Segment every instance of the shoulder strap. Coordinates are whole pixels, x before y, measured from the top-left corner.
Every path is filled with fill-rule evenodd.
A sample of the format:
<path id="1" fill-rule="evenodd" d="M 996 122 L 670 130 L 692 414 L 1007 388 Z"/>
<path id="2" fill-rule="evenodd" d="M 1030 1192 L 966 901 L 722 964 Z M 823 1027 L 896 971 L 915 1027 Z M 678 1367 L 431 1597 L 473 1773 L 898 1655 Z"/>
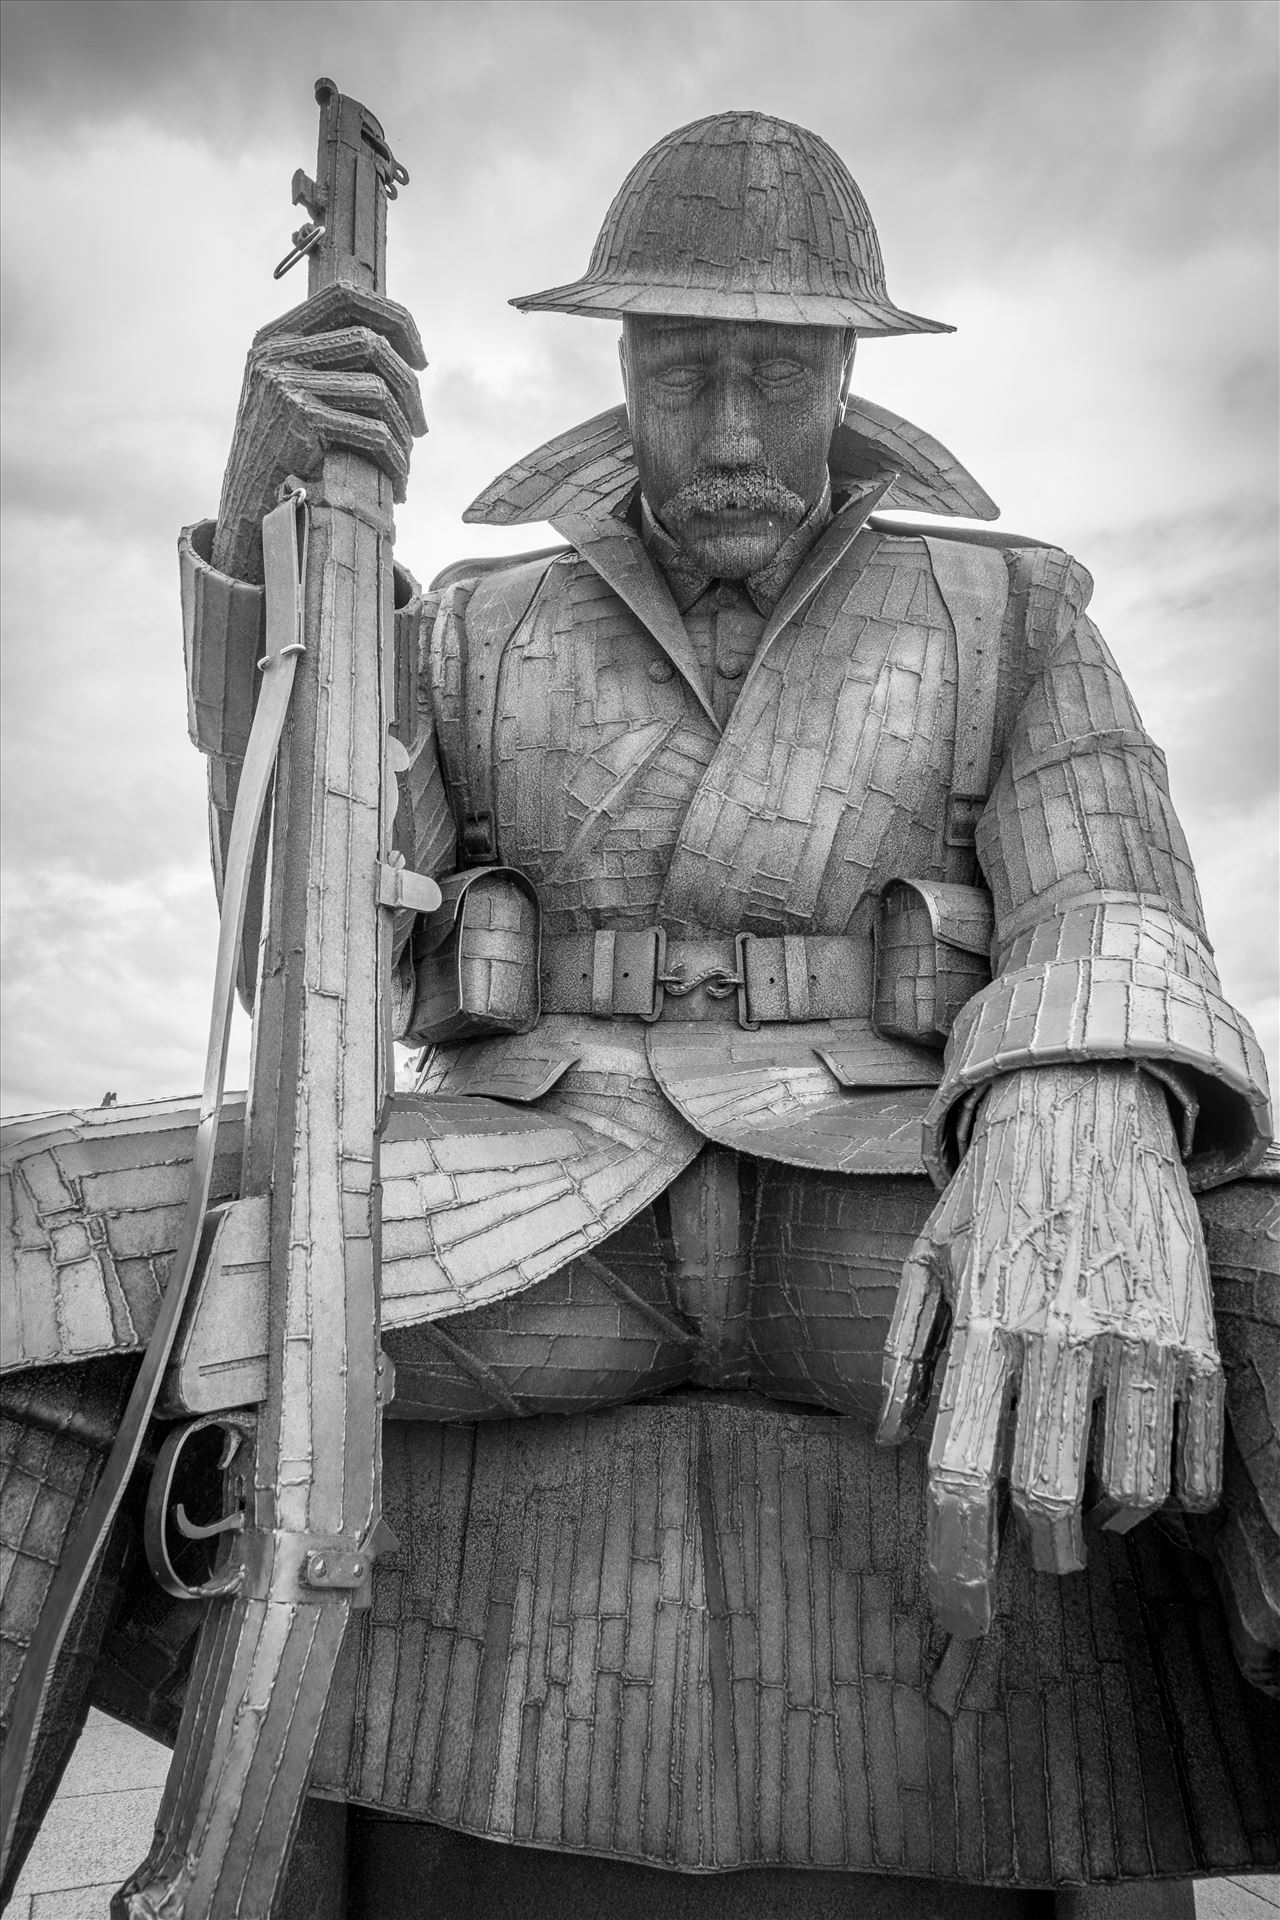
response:
<path id="1" fill-rule="evenodd" d="M 550 567 L 564 548 L 543 553 L 517 566 L 482 572 L 477 580 L 458 579 L 445 594 L 442 613 L 447 623 L 445 646 L 456 653 L 456 661 L 438 662 L 434 678 L 441 711 L 441 743 L 451 764 L 447 768 L 458 817 L 461 856 L 466 867 L 493 864 L 498 858 L 493 788 L 494 734 L 501 660 L 506 647 L 525 620 Z"/>
<path id="2" fill-rule="evenodd" d="M 1008 570 L 1004 550 L 993 546 L 924 536 L 936 583 L 956 631 L 957 681 L 955 744 L 946 837 L 948 876 L 962 882 L 971 876 L 974 830 L 990 788 L 999 669 L 999 643 L 1008 597 Z"/>

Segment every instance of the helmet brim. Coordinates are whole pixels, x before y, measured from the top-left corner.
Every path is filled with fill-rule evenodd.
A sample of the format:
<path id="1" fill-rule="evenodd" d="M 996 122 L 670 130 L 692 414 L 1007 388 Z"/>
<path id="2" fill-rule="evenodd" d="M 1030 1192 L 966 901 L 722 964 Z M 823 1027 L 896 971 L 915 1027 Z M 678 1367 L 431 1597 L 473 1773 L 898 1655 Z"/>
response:
<path id="1" fill-rule="evenodd" d="M 615 319 L 637 314 L 676 318 L 852 328 L 862 335 L 897 335 L 954 332 L 953 326 L 901 310 L 886 300 L 805 291 L 796 293 L 650 282 L 623 282 L 586 277 L 567 285 L 511 299 L 508 303 L 523 312 L 546 311 Z"/>

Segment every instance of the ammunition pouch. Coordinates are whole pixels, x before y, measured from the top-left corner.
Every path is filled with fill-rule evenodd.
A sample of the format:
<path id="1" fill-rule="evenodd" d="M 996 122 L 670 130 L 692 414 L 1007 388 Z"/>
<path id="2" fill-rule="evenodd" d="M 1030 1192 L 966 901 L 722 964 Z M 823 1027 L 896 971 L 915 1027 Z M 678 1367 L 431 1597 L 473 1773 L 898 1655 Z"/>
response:
<path id="1" fill-rule="evenodd" d="M 548 937 L 542 949 L 541 1002 L 543 1012 L 657 1021 L 715 1021 L 753 1030 L 763 1025 L 869 1019 L 882 1036 L 940 1049 L 964 1003 L 989 982 L 993 908 L 986 890 L 943 882 L 896 880 L 881 892 L 874 942 L 863 934 L 712 934 L 688 938 L 667 935 L 661 927 L 587 931 Z"/>
<path id="2" fill-rule="evenodd" d="M 414 1003 L 405 1037 L 408 1042 L 438 1044 L 532 1029 L 542 1013 L 659 1021 L 720 1021 L 753 1030 L 764 1024 L 866 1019 L 886 1037 L 940 1049 L 961 1009 L 991 978 L 992 903 L 983 889 L 934 881 L 894 880 L 880 894 L 873 941 L 860 934 L 713 934 L 690 938 L 669 937 L 661 927 L 586 930 L 541 938 L 539 904 L 531 881 L 512 868 L 488 867 L 465 872 L 441 883 L 442 905 L 419 921 L 413 949 Z"/>
<path id="3" fill-rule="evenodd" d="M 994 912 L 990 895 L 982 888 L 932 881 L 895 879 L 881 889 L 875 925 L 875 988 L 871 1022 L 881 1035 L 935 1047 L 943 1047 L 963 1006 L 991 980 L 990 952 L 994 928 Z"/>
<path id="4" fill-rule="evenodd" d="M 540 909 L 532 883 L 516 869 L 486 866 L 441 881 L 442 903 L 435 911 L 420 918 L 414 940 L 415 998 L 404 1040 L 410 1043 L 438 1044 L 503 1033 L 528 1033 L 539 1018 Z"/>

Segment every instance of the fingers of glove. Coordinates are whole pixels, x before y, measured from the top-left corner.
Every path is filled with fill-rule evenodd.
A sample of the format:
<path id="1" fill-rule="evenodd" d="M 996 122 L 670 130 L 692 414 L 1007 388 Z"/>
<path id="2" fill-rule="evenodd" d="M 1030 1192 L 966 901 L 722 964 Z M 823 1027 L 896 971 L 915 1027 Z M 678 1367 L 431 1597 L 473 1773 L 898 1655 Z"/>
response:
<path id="1" fill-rule="evenodd" d="M 361 453 L 373 460 L 391 479 L 395 501 L 399 502 L 405 498 L 409 469 L 409 452 L 381 420 L 331 407 L 303 391 L 295 395 L 298 437 L 309 435 L 313 444 L 322 450 L 339 449 Z M 296 464 L 293 470 L 305 473 L 310 471 L 314 461 L 308 465 Z"/>
<path id="2" fill-rule="evenodd" d="M 362 372 L 379 376 L 416 435 L 427 431 L 418 383 L 408 366 L 382 336 L 366 327 L 349 327 L 314 336 L 280 336 L 252 349 L 252 363 L 263 370 L 275 367 L 288 369 L 289 378 L 298 378 L 300 369 Z"/>
<path id="3" fill-rule="evenodd" d="M 997 1470 L 1008 1409 L 1011 1365 L 1004 1342 L 988 1323 L 956 1330 L 943 1384 L 938 1422 L 930 1452 L 928 1514 L 930 1588 L 935 1617 L 944 1629 L 965 1638 L 985 1632 L 991 1621 L 992 1589 L 998 1548 L 996 1516 Z"/>
<path id="4" fill-rule="evenodd" d="M 415 321 L 403 306 L 369 290 L 334 282 L 259 330 L 253 342 L 255 348 L 282 335 L 310 335 L 324 333 L 350 326 L 366 327 L 385 337 L 400 358 L 415 370 L 422 370 L 427 364 Z"/>
<path id="5" fill-rule="evenodd" d="M 1029 1547 L 1035 1570 L 1060 1574 L 1083 1568 L 1086 1559 L 1082 1509 L 1083 1486 L 1092 1414 L 1092 1350 L 1089 1342 L 1042 1336 L 1028 1339 L 1022 1370 L 1010 1480 L 1011 1501 Z"/>
<path id="6" fill-rule="evenodd" d="M 407 460 L 411 453 L 413 436 L 409 423 L 382 381 L 373 374 L 324 370 L 316 373 L 292 368 L 283 383 L 286 393 L 296 400 L 306 397 L 340 412 L 358 413 L 367 418 L 382 420 L 404 451 Z"/>
<path id="7" fill-rule="evenodd" d="M 1223 1458 L 1224 1380 L 1221 1368 L 1190 1372 L 1178 1400 L 1174 1466 L 1174 1491 L 1181 1506 L 1192 1511 L 1208 1511 L 1217 1505 L 1221 1495 Z"/>
<path id="8" fill-rule="evenodd" d="M 1101 1417 L 1095 1466 L 1102 1494 L 1097 1513 L 1109 1530 L 1123 1533 L 1164 1503 L 1169 1495 L 1175 1400 L 1181 1361 L 1176 1349 L 1152 1342 L 1110 1340 L 1105 1354 L 1101 1384 Z"/>
<path id="9" fill-rule="evenodd" d="M 927 1229 L 914 1245 L 904 1266 L 891 1327 L 886 1342 L 882 1372 L 883 1391 L 881 1419 L 877 1437 L 880 1445 L 901 1445 L 918 1423 L 930 1396 L 937 1359 L 945 1341 L 950 1315 L 944 1296 L 943 1279 L 948 1263 L 948 1252 L 934 1244 Z"/>

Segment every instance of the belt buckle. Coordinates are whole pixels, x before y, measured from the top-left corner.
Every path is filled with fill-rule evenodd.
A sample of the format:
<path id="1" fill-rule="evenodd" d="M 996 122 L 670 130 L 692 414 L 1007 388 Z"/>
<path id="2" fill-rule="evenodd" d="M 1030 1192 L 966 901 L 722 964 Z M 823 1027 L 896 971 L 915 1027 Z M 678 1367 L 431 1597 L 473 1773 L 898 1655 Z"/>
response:
<path id="1" fill-rule="evenodd" d="M 719 963 L 704 965 L 690 977 L 686 977 L 686 962 L 682 960 L 669 970 L 665 961 L 665 938 L 662 960 L 655 983 L 660 993 L 680 1000 L 702 989 L 713 1001 L 727 1000 L 731 994 L 737 996 L 740 1021 L 742 1016 L 745 978 L 742 972 L 740 946 L 741 936 L 734 936 L 735 965 L 731 968 Z"/>
<path id="2" fill-rule="evenodd" d="M 760 1021 L 752 1019 L 750 1014 L 746 943 L 754 937 L 748 933 L 740 933 L 735 936 L 735 957 L 736 963 L 738 1023 L 743 1030 L 759 1031 Z"/>
<path id="3" fill-rule="evenodd" d="M 639 1016 L 646 1025 L 656 1023 L 661 1018 L 665 995 L 663 979 L 666 969 L 666 951 L 667 941 L 665 929 L 660 925 L 652 929 L 655 939 L 653 977 L 653 997 L 652 1010 Z"/>

